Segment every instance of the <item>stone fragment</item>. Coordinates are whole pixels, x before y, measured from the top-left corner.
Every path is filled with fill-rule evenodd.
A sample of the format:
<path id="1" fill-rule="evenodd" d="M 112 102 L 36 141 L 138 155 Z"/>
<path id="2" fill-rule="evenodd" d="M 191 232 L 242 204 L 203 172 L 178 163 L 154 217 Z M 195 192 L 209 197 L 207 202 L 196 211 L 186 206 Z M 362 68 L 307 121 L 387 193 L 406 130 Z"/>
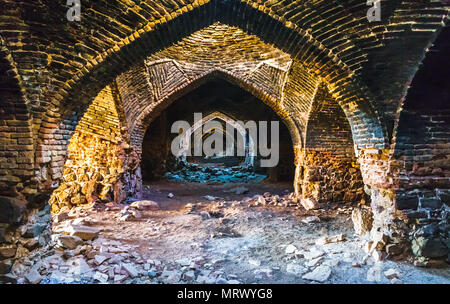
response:
<path id="1" fill-rule="evenodd" d="M 307 224 L 316 222 L 320 222 L 320 218 L 316 216 L 309 216 L 311 217 L 307 217 L 301 221 L 304 223 Z"/>
<path id="2" fill-rule="evenodd" d="M 39 241 L 38 240 L 33 238 L 34 239 L 28 239 L 28 240 L 24 242 L 23 246 L 30 251 L 31 251 L 39 247 L 40 245 Z"/>
<path id="3" fill-rule="evenodd" d="M 263 196 L 259 195 L 258 197 L 257 195 L 257 200 L 255 204 L 255 205 L 259 206 L 260 205 L 265 206 L 266 204 L 266 198 Z"/>
<path id="4" fill-rule="evenodd" d="M 320 257 L 313 259 L 305 263 L 305 266 L 310 267 L 314 267 L 321 263 L 322 262 L 324 258 L 323 257 Z"/>
<path id="5" fill-rule="evenodd" d="M 258 267 L 261 266 L 261 262 L 257 260 L 253 259 L 249 259 L 249 261 L 248 261 L 250 265 Z"/>
<path id="6" fill-rule="evenodd" d="M 330 260 L 326 260 L 320 264 L 328 266 L 333 267 L 339 266 L 341 263 L 342 262 L 336 259 L 328 259 Z"/>
<path id="7" fill-rule="evenodd" d="M 132 221 L 137 218 L 132 214 L 130 213 L 128 213 L 120 215 L 119 221 L 126 222 Z"/>
<path id="8" fill-rule="evenodd" d="M 273 275 L 273 270 L 268 268 L 264 268 L 262 269 L 258 269 L 254 271 L 255 276 L 256 275 L 259 275 L 264 277 L 264 276 L 268 278 L 271 278 Z"/>
<path id="9" fill-rule="evenodd" d="M 434 258 L 439 258 L 447 256 L 449 253 L 449 249 L 445 243 L 441 239 L 437 238 L 432 238 L 418 237 L 413 240 L 411 248 L 415 256 L 419 257 Z"/>
<path id="10" fill-rule="evenodd" d="M 22 236 L 25 238 L 35 238 L 39 236 L 48 226 L 48 224 L 46 223 L 33 223 L 35 224 L 30 224 L 26 226 L 25 225 L 25 230 L 23 231 Z"/>
<path id="11" fill-rule="evenodd" d="M 391 284 L 402 284 L 403 283 L 400 279 L 396 278 L 394 278 L 391 280 Z"/>
<path id="12" fill-rule="evenodd" d="M 0 260 L 0 275 L 9 273 L 11 270 L 13 263 L 14 262 L 10 259 L 6 259 L 8 260 Z"/>
<path id="13" fill-rule="evenodd" d="M 109 258 L 102 255 L 95 255 L 94 260 L 96 265 L 100 265 Z"/>
<path id="14" fill-rule="evenodd" d="M 359 235 L 364 235 L 369 232 L 372 228 L 373 220 L 373 215 L 370 209 L 356 208 L 352 211 L 352 215 L 351 217 L 353 222 L 355 233 Z"/>
<path id="15" fill-rule="evenodd" d="M 55 223 L 60 223 L 69 218 L 69 216 L 67 212 L 62 212 L 58 213 L 58 214 L 54 216 L 53 221 Z"/>
<path id="16" fill-rule="evenodd" d="M 91 273 L 92 269 L 86 262 L 84 258 L 78 258 L 74 260 L 70 266 L 70 268 L 68 271 L 68 273 L 76 275 L 84 275 L 84 276 L 90 273 Z"/>
<path id="17" fill-rule="evenodd" d="M 209 278 L 208 277 L 203 275 L 199 275 L 197 278 L 196 282 L 200 284 L 206 284 L 209 280 Z"/>
<path id="18" fill-rule="evenodd" d="M 385 277 L 390 280 L 395 279 L 393 278 L 398 278 L 399 274 L 400 273 L 396 270 L 392 268 L 384 272 Z"/>
<path id="19" fill-rule="evenodd" d="M 311 210 L 318 209 L 320 207 L 318 202 L 315 199 L 311 198 L 305 198 L 300 200 L 301 205 L 307 210 Z"/>
<path id="20" fill-rule="evenodd" d="M 68 227 L 67 232 L 72 236 L 76 236 L 81 238 L 82 239 L 87 241 L 95 239 L 98 235 L 100 231 L 99 229 L 92 227 L 85 226 L 79 225 L 72 225 Z"/>
<path id="21" fill-rule="evenodd" d="M 297 275 L 295 276 L 300 276 L 307 272 L 308 270 L 307 268 L 295 263 L 291 263 L 286 266 L 286 272 L 290 274 Z"/>
<path id="22" fill-rule="evenodd" d="M 304 255 L 306 259 L 311 260 L 312 260 L 325 255 L 325 252 L 319 250 L 315 248 L 312 248 L 309 252 L 305 252 Z"/>
<path id="23" fill-rule="evenodd" d="M 292 245 L 288 245 L 285 250 L 285 253 L 288 254 L 292 254 L 296 252 L 297 248 L 294 245 L 290 244 Z"/>
<path id="24" fill-rule="evenodd" d="M 72 250 L 76 248 L 83 243 L 83 240 L 79 237 L 75 235 L 60 235 L 58 238 L 58 240 L 62 247 L 66 248 L 67 249 Z"/>
<path id="25" fill-rule="evenodd" d="M 327 281 L 331 275 L 332 272 L 331 267 L 327 266 L 320 266 L 316 268 L 313 271 L 306 274 L 301 278 L 312 281 L 323 282 Z"/>
<path id="26" fill-rule="evenodd" d="M 189 266 L 191 263 L 191 261 L 187 259 L 181 259 L 176 261 L 179 265 L 183 267 L 185 266 Z"/>
<path id="27" fill-rule="evenodd" d="M 157 277 L 157 272 L 155 270 L 150 270 L 147 274 L 150 278 L 154 278 Z"/>
<path id="28" fill-rule="evenodd" d="M 130 206 L 133 208 L 143 211 L 147 210 L 152 211 L 159 210 L 159 207 L 157 203 L 153 201 L 146 200 L 144 201 L 139 201 L 133 202 Z"/>
<path id="29" fill-rule="evenodd" d="M 241 195 L 245 194 L 249 192 L 249 189 L 245 187 L 238 187 L 228 190 L 224 190 L 225 193 L 233 193 L 237 195 Z"/>
<path id="30" fill-rule="evenodd" d="M 121 283 L 125 281 L 128 277 L 129 276 L 123 275 L 115 275 L 114 278 L 114 282 L 117 283 Z"/>
<path id="31" fill-rule="evenodd" d="M 107 283 L 109 278 L 107 274 L 104 274 L 100 272 L 96 272 L 93 277 L 94 280 L 104 284 Z"/>
<path id="32" fill-rule="evenodd" d="M 122 265 L 122 270 L 123 270 L 127 273 L 128 273 L 130 277 L 134 278 L 138 276 L 139 274 L 139 273 L 135 267 L 131 263 L 127 263 Z"/>
<path id="33" fill-rule="evenodd" d="M 33 269 L 25 275 L 26 280 L 31 284 L 38 284 L 42 281 L 42 277 L 38 271 L 34 269 Z"/>
<path id="34" fill-rule="evenodd" d="M 335 243 L 345 241 L 345 235 L 343 234 L 339 234 L 339 235 L 328 237 L 329 236 L 325 236 L 316 240 L 316 245 L 323 245 L 331 243 Z"/>
<path id="35" fill-rule="evenodd" d="M 165 283 L 170 284 L 174 284 L 178 283 L 181 279 L 181 274 L 177 271 L 165 271 L 161 276 Z"/>
<path id="36" fill-rule="evenodd" d="M 194 281 L 195 279 L 195 272 L 193 271 L 189 271 L 185 273 L 184 276 L 185 280 L 188 281 Z"/>
<path id="37" fill-rule="evenodd" d="M 0 250 L 0 260 L 2 259 L 6 259 L 15 257 L 17 250 L 17 248 L 15 247 L 10 246 L 8 247 L 1 247 Z"/>

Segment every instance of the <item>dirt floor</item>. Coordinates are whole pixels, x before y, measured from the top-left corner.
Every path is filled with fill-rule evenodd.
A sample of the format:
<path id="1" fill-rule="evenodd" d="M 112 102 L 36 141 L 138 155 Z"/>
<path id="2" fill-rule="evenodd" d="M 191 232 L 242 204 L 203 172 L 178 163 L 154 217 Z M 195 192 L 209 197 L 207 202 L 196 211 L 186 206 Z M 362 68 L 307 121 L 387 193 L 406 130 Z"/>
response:
<path id="1" fill-rule="evenodd" d="M 363 249 L 365 238 L 354 235 L 351 218 L 351 207 L 330 204 L 326 210 L 308 211 L 286 202 L 292 190 L 289 184 L 204 185 L 161 182 L 146 185 L 144 199 L 157 202 L 160 210 L 133 211 L 133 217 L 128 214 L 129 207 L 111 205 L 107 209 L 80 208 L 53 225 L 55 246 L 50 246 L 22 264 L 29 266 L 15 269 L 19 282 L 28 282 L 36 278 L 35 282 L 46 283 L 277 283 L 347 283 L 353 284 L 368 283 L 450 283 L 450 271 L 448 267 L 439 269 L 419 268 L 405 262 L 382 261 L 376 263 Z M 85 241 L 70 248 L 57 242 L 59 234 L 72 225 L 81 225 L 99 229 L 98 237 L 91 241 Z M 267 199 L 278 203 L 257 206 L 257 200 L 251 198 L 265 193 Z M 328 244 L 317 243 L 322 237 L 337 237 Z M 249 193 L 237 194 L 228 191 L 245 192 Z"/>

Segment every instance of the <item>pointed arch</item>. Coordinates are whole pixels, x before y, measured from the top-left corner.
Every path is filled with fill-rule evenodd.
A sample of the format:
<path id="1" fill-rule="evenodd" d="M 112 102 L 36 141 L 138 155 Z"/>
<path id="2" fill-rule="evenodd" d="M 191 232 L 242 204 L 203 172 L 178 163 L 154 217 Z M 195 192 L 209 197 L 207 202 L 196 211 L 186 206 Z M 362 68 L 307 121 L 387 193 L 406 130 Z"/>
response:
<path id="1" fill-rule="evenodd" d="M 288 129 L 290 133 L 294 147 L 297 146 L 301 146 L 301 139 L 300 134 L 289 114 L 280 106 L 279 102 L 272 97 L 267 95 L 259 88 L 245 80 L 239 78 L 227 71 L 218 68 L 189 81 L 187 81 L 182 85 L 178 86 L 170 95 L 166 96 L 155 105 L 155 104 L 148 105 L 135 120 L 135 122 L 130 132 L 133 145 L 136 151 L 140 152 L 145 132 L 152 121 L 165 109 L 176 100 L 189 93 L 204 84 L 215 79 L 220 79 L 235 85 L 247 91 L 270 107 L 277 114 Z"/>
<path id="2" fill-rule="evenodd" d="M 245 156 L 245 165 L 253 165 L 255 159 L 256 153 L 255 140 L 251 133 L 247 133 L 246 129 L 240 124 L 226 114 L 216 111 L 202 118 L 202 120 L 196 121 L 189 129 L 184 131 L 180 140 L 180 153 L 179 157 L 181 161 L 186 162 L 187 156 L 190 153 L 186 152 L 190 149 L 190 139 L 192 135 L 197 130 L 202 127 L 207 123 L 216 119 L 219 119 L 232 126 L 240 135 L 242 137 L 243 147 L 246 151 Z"/>

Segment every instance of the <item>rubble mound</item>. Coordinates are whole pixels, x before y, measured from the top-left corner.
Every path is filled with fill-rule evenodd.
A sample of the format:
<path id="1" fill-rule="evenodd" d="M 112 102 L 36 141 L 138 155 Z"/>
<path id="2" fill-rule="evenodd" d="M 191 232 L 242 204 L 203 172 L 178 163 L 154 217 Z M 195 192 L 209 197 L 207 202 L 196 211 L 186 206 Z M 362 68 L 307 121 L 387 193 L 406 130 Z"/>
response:
<path id="1" fill-rule="evenodd" d="M 258 183 L 267 178 L 267 175 L 255 173 L 251 167 L 235 166 L 226 168 L 202 166 L 195 164 L 186 164 L 180 169 L 176 171 L 166 173 L 166 179 L 170 181 L 185 182 L 208 183 Z"/>

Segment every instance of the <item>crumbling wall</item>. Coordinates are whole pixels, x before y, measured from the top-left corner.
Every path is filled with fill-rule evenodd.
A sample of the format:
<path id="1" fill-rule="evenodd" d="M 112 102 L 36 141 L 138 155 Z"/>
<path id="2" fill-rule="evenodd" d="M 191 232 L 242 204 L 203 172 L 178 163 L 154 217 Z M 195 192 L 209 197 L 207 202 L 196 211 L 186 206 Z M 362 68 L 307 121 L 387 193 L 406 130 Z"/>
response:
<path id="1" fill-rule="evenodd" d="M 346 203 L 360 202 L 364 200 L 363 182 L 359 166 L 355 156 L 351 129 L 348 121 L 343 111 L 327 90 L 326 86 L 322 84 L 318 87 L 310 113 L 305 138 L 305 148 L 299 151 L 300 176 L 298 178 L 300 194 L 303 199 L 310 199 L 318 203 L 337 202 Z"/>
<path id="2" fill-rule="evenodd" d="M 337 157 L 331 152 L 307 151 L 303 150 L 302 166 L 303 168 L 301 183 L 301 197 L 313 199 L 319 203 L 339 202 L 340 203 L 352 203 L 365 201 L 365 197 L 363 189 L 363 184 L 358 163 L 353 160 L 344 160 Z"/>
<path id="3" fill-rule="evenodd" d="M 54 191 L 49 202 L 54 213 L 65 207 L 69 208 L 82 204 L 101 202 L 112 202 L 119 203 L 123 201 L 129 196 L 138 193 L 141 186 L 139 164 L 136 153 L 132 149 L 124 132 L 126 128 L 122 127 L 118 107 L 119 98 L 112 84 L 102 90 L 95 99 L 79 123 L 68 147 L 68 157 L 64 167 L 61 185 Z"/>
<path id="4" fill-rule="evenodd" d="M 395 143 L 390 169 L 393 179 L 393 186 L 396 196 L 396 207 L 404 220 L 409 232 L 406 236 L 411 243 L 411 251 L 418 259 L 418 263 L 426 264 L 432 259 L 448 259 L 450 251 L 450 226 L 448 222 L 450 215 L 450 98 L 449 90 L 450 86 L 450 63 L 448 59 L 450 52 L 450 27 L 446 27 L 425 57 L 423 64 L 416 75 L 405 99 L 402 111 L 399 116 L 398 125 L 394 139 Z"/>

